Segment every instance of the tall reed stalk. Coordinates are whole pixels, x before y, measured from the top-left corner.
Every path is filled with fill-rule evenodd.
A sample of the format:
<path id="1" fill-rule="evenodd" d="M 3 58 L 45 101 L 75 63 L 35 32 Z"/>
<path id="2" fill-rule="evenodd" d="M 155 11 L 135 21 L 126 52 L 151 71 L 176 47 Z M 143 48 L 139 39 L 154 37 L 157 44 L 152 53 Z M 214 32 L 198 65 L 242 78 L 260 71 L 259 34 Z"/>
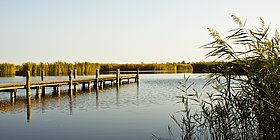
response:
<path id="1" fill-rule="evenodd" d="M 192 139 L 239 139 L 243 140 L 252 139 L 280 139 L 280 51 L 279 43 L 280 39 L 280 34 L 276 31 L 274 36 L 270 38 L 268 34 L 269 28 L 261 18 L 259 27 L 252 29 L 247 29 L 242 21 L 237 17 L 233 15 L 233 21 L 237 24 L 237 28 L 230 30 L 225 38 L 221 38 L 218 32 L 211 28 L 208 29 L 214 41 L 202 47 L 210 50 L 206 57 L 215 57 L 217 62 L 221 60 L 231 62 L 231 65 L 221 65 L 217 68 L 220 73 L 213 73 L 205 85 L 213 87 L 214 92 L 199 93 L 194 90 L 187 90 L 192 87 L 187 78 L 185 80 L 185 84 L 180 83 L 180 88 L 185 94 L 180 97 L 181 101 L 185 106 L 185 110 L 181 112 L 184 118 L 176 118 L 172 117 L 183 133 L 181 139 L 185 140 Z M 189 113 L 193 108 L 186 100 L 195 102 L 201 109 L 193 113 Z M 240 71 L 234 70 L 237 66 Z M 161 138 L 153 137 L 156 140 Z"/>

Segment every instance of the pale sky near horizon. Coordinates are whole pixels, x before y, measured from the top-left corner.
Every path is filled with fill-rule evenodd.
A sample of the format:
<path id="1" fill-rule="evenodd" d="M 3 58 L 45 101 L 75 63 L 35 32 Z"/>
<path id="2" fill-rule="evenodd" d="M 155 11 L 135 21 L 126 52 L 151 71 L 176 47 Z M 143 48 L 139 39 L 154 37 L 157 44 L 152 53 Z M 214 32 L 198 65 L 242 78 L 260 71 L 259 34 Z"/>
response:
<path id="1" fill-rule="evenodd" d="M 57 61 L 76 62 L 125 63 L 143 63 L 179 62 L 184 61 L 188 62 L 207 61 L 204 55 L 209 51 L 198 47 L 212 41 L 206 28 L 213 27 L 221 33 L 224 33 L 235 26 L 231 18 L 232 14 L 239 16 L 242 19 L 247 19 L 247 23 L 248 27 L 259 26 L 259 17 L 262 17 L 266 22 L 271 24 L 271 32 L 273 33 L 275 29 L 280 29 L 279 0 L 0 0 L 0 62 L 8 62 L 18 64 L 25 62 L 53 62 Z"/>

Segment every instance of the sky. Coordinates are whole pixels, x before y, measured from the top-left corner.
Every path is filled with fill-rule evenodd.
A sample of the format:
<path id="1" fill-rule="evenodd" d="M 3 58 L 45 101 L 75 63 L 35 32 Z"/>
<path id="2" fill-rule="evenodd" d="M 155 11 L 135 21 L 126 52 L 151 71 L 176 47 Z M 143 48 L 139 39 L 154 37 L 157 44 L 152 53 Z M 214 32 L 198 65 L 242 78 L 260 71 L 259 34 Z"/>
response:
<path id="1" fill-rule="evenodd" d="M 176 62 L 186 61 L 187 62 L 210 61 L 212 58 L 206 58 L 205 54 L 210 51 L 199 47 L 212 41 L 206 28 L 214 28 L 222 34 L 236 26 L 232 20 L 230 15 L 236 15 L 247 22 L 247 27 L 254 27 L 259 25 L 259 17 L 261 17 L 270 25 L 272 34 L 276 29 L 280 29 L 279 6 L 280 0 L 0 0 L 0 62 L 6 62 L 18 64 L 26 62 L 53 62 L 57 61 L 74 62 L 122 63 L 153 63 Z"/>

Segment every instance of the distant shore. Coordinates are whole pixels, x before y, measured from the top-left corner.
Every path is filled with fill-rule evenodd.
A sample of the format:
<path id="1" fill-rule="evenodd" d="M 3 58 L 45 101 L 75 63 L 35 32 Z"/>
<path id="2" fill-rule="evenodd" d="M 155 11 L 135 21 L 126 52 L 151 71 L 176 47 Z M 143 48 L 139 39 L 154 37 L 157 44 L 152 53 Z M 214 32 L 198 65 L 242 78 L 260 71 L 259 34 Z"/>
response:
<path id="1" fill-rule="evenodd" d="M 113 73 L 114 70 L 120 69 L 125 72 L 129 73 L 129 71 L 135 71 L 138 69 L 144 73 L 212 73 L 219 72 L 219 68 L 225 65 L 232 65 L 232 62 L 192 62 L 194 63 L 177 62 L 169 63 L 171 62 L 163 63 L 150 63 L 128 64 L 124 64 L 110 63 L 104 64 L 100 63 L 84 62 L 71 63 L 59 61 L 52 63 L 36 63 L 30 62 L 24 63 L 20 65 L 16 65 L 11 63 L 0 63 L 0 77 L 17 76 L 24 76 L 27 71 L 30 71 L 32 76 L 39 76 L 42 70 L 44 70 L 45 75 L 50 76 L 59 76 L 68 75 L 68 71 L 71 70 L 77 69 L 79 75 L 91 75 L 95 74 L 96 69 L 99 69 L 101 73 L 106 74 Z"/>

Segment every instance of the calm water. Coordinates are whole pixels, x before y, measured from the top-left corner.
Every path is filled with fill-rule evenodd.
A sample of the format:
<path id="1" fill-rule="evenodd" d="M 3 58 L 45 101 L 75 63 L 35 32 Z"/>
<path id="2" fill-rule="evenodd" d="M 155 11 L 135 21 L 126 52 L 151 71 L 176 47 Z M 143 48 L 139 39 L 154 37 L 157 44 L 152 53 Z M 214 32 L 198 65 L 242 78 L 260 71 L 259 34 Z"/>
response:
<path id="1" fill-rule="evenodd" d="M 10 140 L 19 139 L 23 139 L 58 140 L 63 139 L 74 140 L 78 139 L 115 140 L 122 140 L 126 139 L 135 140 L 143 140 L 150 139 L 153 134 L 162 137 L 168 137 L 168 125 L 171 126 L 175 137 L 179 139 L 180 134 L 177 127 L 169 116 L 184 108 L 179 102 L 176 96 L 184 94 L 177 88 L 179 81 L 183 81 L 185 75 L 181 74 L 158 74 L 150 75 L 146 75 L 141 75 L 139 86 L 135 83 L 127 84 L 122 85 L 118 90 L 114 87 L 108 87 L 97 92 L 93 91 L 81 92 L 70 96 L 65 92 L 59 97 L 51 96 L 52 88 L 47 88 L 48 95 L 40 101 L 33 99 L 30 114 L 27 110 L 27 107 L 24 100 L 20 100 L 19 98 L 24 97 L 24 91 L 18 91 L 18 96 L 18 101 L 14 104 L 9 103 L 9 93 L 1 93 L 0 98 L 0 139 Z M 195 87 L 202 88 L 207 76 L 205 75 L 190 75 L 190 82 L 195 82 Z M 24 77 L 15 77 L 13 78 L 0 78 L 0 83 L 15 82 L 24 82 Z M 67 79 L 67 77 L 47 77 L 47 79 Z M 39 77 L 33 77 L 33 80 L 39 80 Z M 68 90 L 65 87 L 61 89 Z M 34 96 L 35 92 L 32 90 Z"/>

